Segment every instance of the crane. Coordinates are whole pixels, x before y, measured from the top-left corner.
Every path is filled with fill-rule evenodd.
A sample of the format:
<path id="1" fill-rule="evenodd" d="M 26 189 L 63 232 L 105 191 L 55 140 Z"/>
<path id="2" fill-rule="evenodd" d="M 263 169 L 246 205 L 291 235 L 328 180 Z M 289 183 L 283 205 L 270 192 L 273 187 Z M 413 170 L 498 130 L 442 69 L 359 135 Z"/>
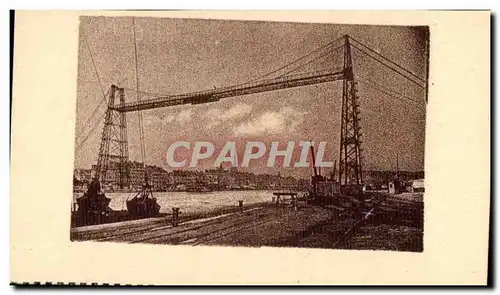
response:
<path id="1" fill-rule="evenodd" d="M 318 189 L 318 184 L 327 180 L 326 179 L 325 177 L 321 175 L 321 170 L 318 171 L 318 168 L 321 168 L 316 166 L 316 162 L 314 148 L 314 144 L 312 140 L 310 142 L 310 147 L 311 157 L 313 169 L 313 175 L 311 179 L 312 192 L 312 196 L 315 200 L 320 202 L 322 205 L 324 202 L 324 196 L 319 196 Z"/>

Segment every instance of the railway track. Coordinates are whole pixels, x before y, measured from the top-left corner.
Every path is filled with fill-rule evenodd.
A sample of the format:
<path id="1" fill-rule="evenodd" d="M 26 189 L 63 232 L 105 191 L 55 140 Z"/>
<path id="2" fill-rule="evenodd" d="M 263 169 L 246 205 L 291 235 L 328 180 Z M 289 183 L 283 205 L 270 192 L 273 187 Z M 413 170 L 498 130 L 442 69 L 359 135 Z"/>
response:
<path id="1" fill-rule="evenodd" d="M 94 240 L 97 241 L 101 242 L 112 241 L 120 241 L 122 237 L 123 238 L 128 237 L 126 236 L 136 235 L 148 232 L 161 230 L 165 229 L 170 228 L 173 226 L 171 225 L 165 225 L 160 227 L 156 226 L 150 226 L 138 229 L 134 228 L 130 229 L 126 229 L 118 233 L 114 233 L 108 236 Z"/>
<path id="2" fill-rule="evenodd" d="M 89 240 L 114 242 L 159 244 L 184 245 L 197 245 L 212 244 L 224 239 L 234 239 L 233 236 L 249 230 L 250 236 L 255 234 L 252 229 L 265 225 L 280 218 L 272 208 L 257 207 L 247 210 L 242 213 L 234 212 L 206 218 L 190 220 L 180 223 L 178 227 L 167 224 L 167 220 L 121 228 L 112 230 L 108 229 L 102 232 L 91 232 L 87 234 L 80 234 L 79 240 Z M 376 220 L 382 223 L 391 224 L 404 221 L 411 226 L 418 226 L 419 222 L 411 221 L 417 217 L 423 205 L 423 201 L 407 199 L 396 196 L 377 195 L 372 197 L 367 204 L 366 210 L 374 209 L 373 213 Z M 346 233 L 345 238 L 349 239 L 355 232 Z M 349 204 L 348 211 L 353 209 Z M 364 223 L 357 226 L 363 226 Z"/>
<path id="3" fill-rule="evenodd" d="M 200 241 L 199 239 L 204 237 L 208 237 L 211 235 L 216 233 L 217 232 L 213 232 L 209 234 L 202 237 L 198 237 L 195 239 L 191 239 L 192 243 L 193 246 L 205 244 L 230 236 L 245 230 L 259 226 L 266 224 L 270 222 L 274 221 L 274 219 L 268 219 L 270 220 L 266 220 L 255 223 L 251 223 L 250 225 L 242 227 L 234 228 L 234 226 L 230 227 L 234 230 L 224 233 L 220 233 L 222 232 L 218 231 L 216 236 L 212 238 L 206 239 Z"/>
<path id="4" fill-rule="evenodd" d="M 156 234 L 154 233 L 149 236 L 139 238 L 135 238 L 129 242 L 132 243 L 156 243 L 167 242 L 169 238 L 173 244 L 178 244 L 183 242 L 179 239 L 175 239 L 174 236 L 184 234 L 186 234 L 190 232 L 194 232 L 209 227 L 224 223 L 227 220 L 222 220 L 224 221 L 219 221 L 207 223 L 203 223 L 203 224 L 174 231 L 166 233 Z M 243 218 L 239 218 L 236 220 L 245 219 Z"/>
<path id="5" fill-rule="evenodd" d="M 239 216 L 235 218 L 213 221 L 215 222 L 205 223 L 192 227 L 186 228 L 171 232 L 160 234 L 155 234 L 148 237 L 140 237 L 142 238 L 132 240 L 131 243 L 152 243 L 159 244 L 163 243 L 172 244 L 190 244 L 203 238 L 215 235 L 222 235 L 224 231 L 233 229 L 238 230 L 245 228 L 243 225 L 250 223 L 259 218 L 267 218 L 266 222 L 274 220 L 275 214 L 267 212 L 269 213 L 257 216 L 249 214 L 243 216 Z"/>
<path id="6" fill-rule="evenodd" d="M 79 233 L 73 233 L 73 240 L 88 240 L 103 241 L 112 240 L 113 237 L 135 233 L 143 232 L 155 228 L 164 223 L 165 222 L 155 222 L 150 224 L 128 225 L 127 227 L 106 229 L 98 231 L 92 230 L 94 231 Z"/>
<path id="7" fill-rule="evenodd" d="M 99 231 L 91 231 L 87 233 L 73 233 L 73 240 L 92 240 L 101 242 L 112 241 L 122 241 L 126 242 L 131 237 L 135 237 L 142 234 L 158 232 L 158 231 L 167 230 L 172 228 L 177 229 L 172 226 L 167 218 L 162 221 L 156 221 L 149 224 L 129 225 L 129 226 L 116 229 L 107 229 Z M 195 219 L 187 220 L 181 223 L 180 222 L 180 227 L 187 226 L 199 223 L 203 223 L 206 225 L 222 222 L 224 218 L 237 214 L 239 214 L 235 212 L 199 219 Z M 256 208 L 252 208 L 244 211 L 243 214 L 247 214 L 262 207 L 258 207 Z"/>

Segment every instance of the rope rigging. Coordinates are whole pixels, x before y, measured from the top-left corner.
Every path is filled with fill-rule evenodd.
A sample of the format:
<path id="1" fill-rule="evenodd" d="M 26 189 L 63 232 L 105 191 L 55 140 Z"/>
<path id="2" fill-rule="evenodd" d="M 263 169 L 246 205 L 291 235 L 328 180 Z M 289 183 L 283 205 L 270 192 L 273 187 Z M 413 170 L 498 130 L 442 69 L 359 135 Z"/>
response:
<path id="1" fill-rule="evenodd" d="M 135 27 L 136 27 L 135 17 L 132 17 L 133 24 L 133 28 L 134 50 L 135 63 L 136 85 L 136 94 L 137 100 L 140 104 L 141 100 L 141 94 L 139 90 L 139 83 L 138 60 L 137 43 L 136 36 L 136 31 Z M 146 165 L 144 140 L 143 119 L 142 115 L 142 111 L 138 110 L 139 124 L 140 141 L 141 149 L 141 153 L 143 165 L 145 167 Z"/>

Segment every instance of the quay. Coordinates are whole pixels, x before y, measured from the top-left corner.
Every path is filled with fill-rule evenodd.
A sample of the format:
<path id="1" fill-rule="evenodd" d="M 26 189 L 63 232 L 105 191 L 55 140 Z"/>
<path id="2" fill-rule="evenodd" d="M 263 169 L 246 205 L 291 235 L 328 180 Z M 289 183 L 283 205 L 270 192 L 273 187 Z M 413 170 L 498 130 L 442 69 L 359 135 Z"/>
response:
<path id="1" fill-rule="evenodd" d="M 383 194 L 377 194 L 368 198 L 366 210 L 362 212 L 350 212 L 349 206 L 328 206 L 322 207 L 310 205 L 300 198 L 295 211 L 288 198 L 280 203 L 268 203 L 245 206 L 243 210 L 235 204 L 234 208 L 208 213 L 204 215 L 180 216 L 177 226 L 173 221 L 171 216 L 73 228 L 71 232 L 71 239 L 75 241 L 95 240 L 93 241 L 185 245 L 210 245 L 259 247 L 263 246 L 286 247 L 375 249 L 422 252 L 423 216 L 423 203 L 420 196 L 416 194 L 395 197 Z"/>

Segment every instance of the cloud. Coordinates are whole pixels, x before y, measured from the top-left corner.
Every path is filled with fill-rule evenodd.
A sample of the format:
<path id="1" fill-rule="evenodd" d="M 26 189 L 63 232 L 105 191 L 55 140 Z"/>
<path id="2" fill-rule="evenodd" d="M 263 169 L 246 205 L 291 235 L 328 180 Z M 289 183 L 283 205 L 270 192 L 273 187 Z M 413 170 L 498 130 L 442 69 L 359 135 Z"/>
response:
<path id="1" fill-rule="evenodd" d="M 207 127 L 214 127 L 226 121 L 236 120 L 244 117 L 251 113 L 252 109 L 253 109 L 251 105 L 239 103 L 229 109 L 224 111 L 218 108 L 211 109 L 204 113 L 204 117 L 207 121 Z"/>
<path id="2" fill-rule="evenodd" d="M 242 117 L 248 114 L 252 111 L 252 106 L 247 104 L 237 104 L 229 109 L 226 113 L 222 115 L 222 119 L 224 120 L 235 119 Z"/>
<path id="3" fill-rule="evenodd" d="M 291 107 L 285 107 L 277 111 L 264 113 L 258 117 L 234 127 L 233 131 L 236 136 L 247 135 L 254 135 L 271 134 L 294 131 L 302 121 L 303 117 L 306 113 L 301 111 L 297 111 Z"/>
<path id="4" fill-rule="evenodd" d="M 169 115 L 167 116 L 162 119 L 162 123 L 167 124 L 173 123 L 176 119 L 177 118 L 173 115 Z"/>
<path id="5" fill-rule="evenodd" d="M 193 111 L 191 109 L 181 110 L 178 114 L 170 114 L 166 116 L 164 115 L 160 115 L 146 116 L 144 119 L 146 126 L 150 126 L 160 124 L 163 126 L 161 127 L 166 127 L 173 124 L 178 124 L 182 126 L 188 123 L 191 119 L 193 115 Z"/>
<path id="6" fill-rule="evenodd" d="M 176 118 L 177 122 L 181 125 L 184 125 L 190 121 L 193 114 L 192 110 L 190 109 L 188 109 L 180 111 Z"/>

